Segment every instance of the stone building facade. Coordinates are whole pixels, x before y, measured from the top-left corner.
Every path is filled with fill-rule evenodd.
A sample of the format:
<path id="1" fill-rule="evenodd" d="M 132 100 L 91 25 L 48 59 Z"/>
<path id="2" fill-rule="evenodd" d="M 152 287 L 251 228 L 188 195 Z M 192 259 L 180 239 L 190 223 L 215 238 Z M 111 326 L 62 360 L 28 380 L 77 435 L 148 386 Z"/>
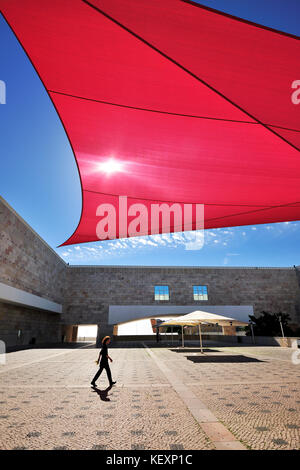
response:
<path id="1" fill-rule="evenodd" d="M 0 198 L 0 284 L 17 289 L 17 293 L 24 292 L 61 304 L 64 302 L 64 295 L 66 275 L 66 264 L 15 212 L 4 200 Z M 5 296 L 0 297 L 0 339 L 4 340 L 8 345 L 26 344 L 34 338 L 39 342 L 60 341 L 60 334 L 61 314 L 44 310 L 40 311 L 18 303 L 5 302 Z"/>
<path id="2" fill-rule="evenodd" d="M 252 305 L 256 316 L 263 310 L 275 313 L 281 311 L 290 314 L 294 325 L 300 325 L 300 303 L 299 272 L 297 267 L 277 268 L 182 267 L 106 266 L 69 266 L 23 221 L 2 198 L 0 204 L 0 286 L 4 294 L 0 298 L 0 338 L 11 345 L 20 343 L 27 344 L 32 338 L 36 338 L 36 342 L 60 341 L 64 326 L 87 324 L 98 324 L 100 335 L 112 333 L 113 325 L 109 324 L 108 315 L 110 305 L 154 305 L 167 303 L 154 300 L 154 285 L 168 285 L 170 294 L 169 305 L 195 305 L 195 309 L 205 305 Z M 193 285 L 205 285 L 208 289 L 208 301 L 193 301 Z M 15 287 L 16 300 L 5 296 L 5 286 Z M 19 300 L 24 292 L 35 296 L 30 305 Z M 50 312 L 44 301 L 54 301 L 55 305 Z M 42 308 L 35 306 L 41 304 Z"/>

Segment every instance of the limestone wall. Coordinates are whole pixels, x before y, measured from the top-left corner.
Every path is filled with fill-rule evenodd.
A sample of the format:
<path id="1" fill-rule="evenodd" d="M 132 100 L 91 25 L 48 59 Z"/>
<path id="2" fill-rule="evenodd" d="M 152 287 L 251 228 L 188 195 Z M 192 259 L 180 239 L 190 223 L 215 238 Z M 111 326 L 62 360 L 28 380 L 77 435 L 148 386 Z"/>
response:
<path id="1" fill-rule="evenodd" d="M 58 303 L 62 303 L 64 298 L 64 292 L 66 265 L 62 259 L 23 221 L 1 198 L 0 201 L 0 281 L 11 286 L 48 299 Z"/>
<path id="2" fill-rule="evenodd" d="M 50 312 L 40 312 L 36 310 L 0 302 L 0 339 L 6 343 L 6 346 L 27 345 L 31 342 L 32 338 L 35 338 L 35 344 L 59 342 L 61 341 L 60 321 L 60 315 Z M 17 335 L 19 331 L 21 335 Z"/>
<path id="3" fill-rule="evenodd" d="M 0 281 L 5 284 L 58 303 L 63 305 L 65 283 L 66 265 L 52 249 L 6 204 L 4 200 L 0 198 Z M 13 305 L 1 302 L 0 307 L 0 339 L 5 341 L 8 346 L 19 344 L 27 344 L 34 337 L 37 343 L 52 341 L 57 341 L 60 336 L 60 315 L 42 310 L 27 308 L 20 305 Z M 17 338 L 18 330 L 21 330 L 21 337 Z"/>
<path id="4" fill-rule="evenodd" d="M 224 268 L 198 267 L 194 268 L 170 267 L 73 267 L 68 268 L 67 275 L 65 303 L 66 307 L 63 316 L 64 322 L 93 323 L 107 324 L 109 304 L 119 305 L 132 305 L 139 304 L 148 305 L 160 303 L 165 306 L 166 302 L 159 302 L 154 300 L 154 285 L 168 285 L 170 290 L 170 304 L 187 305 L 195 305 L 195 309 L 202 305 L 253 305 L 255 314 L 259 315 L 263 309 L 273 313 L 281 311 L 290 314 L 293 321 L 300 323 L 297 307 L 299 303 L 299 288 L 295 268 Z M 193 285 L 208 285 L 208 301 L 193 301 Z"/>

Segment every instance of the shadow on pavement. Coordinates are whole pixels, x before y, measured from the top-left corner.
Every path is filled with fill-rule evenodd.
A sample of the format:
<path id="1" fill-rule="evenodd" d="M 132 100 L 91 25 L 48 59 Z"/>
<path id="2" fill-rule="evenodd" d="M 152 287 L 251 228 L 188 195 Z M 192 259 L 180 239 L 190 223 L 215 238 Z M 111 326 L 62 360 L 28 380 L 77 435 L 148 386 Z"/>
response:
<path id="1" fill-rule="evenodd" d="M 252 357 L 249 357 L 241 355 L 223 355 L 219 354 L 221 355 L 195 356 L 186 356 L 188 360 L 189 360 L 195 363 L 209 363 L 213 362 L 218 363 L 237 363 L 258 362 L 266 362 Z"/>
<path id="2" fill-rule="evenodd" d="M 110 398 L 108 396 L 108 392 L 111 390 L 112 386 L 110 386 L 105 389 L 106 390 L 100 390 L 99 388 L 95 387 L 92 388 L 92 391 L 97 393 L 102 401 L 110 401 Z"/>
<path id="3" fill-rule="evenodd" d="M 87 348 L 95 348 L 95 343 L 81 342 L 74 342 L 72 343 L 46 343 L 30 345 L 20 345 L 7 347 L 6 353 L 15 352 L 24 350 L 35 349 L 77 349 L 85 346 Z"/>
<path id="4" fill-rule="evenodd" d="M 188 348 L 190 347 L 182 348 L 183 347 L 176 349 L 170 349 L 170 351 L 178 353 L 201 353 L 201 351 L 200 347 L 198 348 Z M 203 347 L 204 354 L 206 352 L 219 352 L 219 350 L 217 349 L 212 349 Z"/>
<path id="5" fill-rule="evenodd" d="M 144 349 L 142 342 L 138 341 L 140 342 L 128 341 L 129 342 L 123 341 L 115 341 L 113 340 L 109 345 L 109 349 L 114 348 L 118 348 L 122 349 L 124 348 L 129 349 L 133 348 L 134 349 Z M 99 347 L 100 349 L 100 346 Z"/>

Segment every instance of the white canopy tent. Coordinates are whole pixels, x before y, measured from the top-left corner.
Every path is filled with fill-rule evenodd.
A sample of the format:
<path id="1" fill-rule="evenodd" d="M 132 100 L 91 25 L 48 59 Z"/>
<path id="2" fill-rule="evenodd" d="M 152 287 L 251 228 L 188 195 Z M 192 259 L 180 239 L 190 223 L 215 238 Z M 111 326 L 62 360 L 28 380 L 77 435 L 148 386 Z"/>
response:
<path id="1" fill-rule="evenodd" d="M 200 311 L 202 310 L 198 310 L 193 312 L 165 322 L 161 323 L 160 327 L 161 326 L 174 326 L 174 325 L 182 327 L 182 347 L 184 347 L 184 337 L 183 330 L 184 326 L 198 326 L 199 332 L 199 337 L 201 353 L 203 353 L 202 336 L 201 328 L 201 324 L 213 324 L 221 326 L 245 326 L 249 323 L 237 320 L 233 318 L 211 313 Z"/>

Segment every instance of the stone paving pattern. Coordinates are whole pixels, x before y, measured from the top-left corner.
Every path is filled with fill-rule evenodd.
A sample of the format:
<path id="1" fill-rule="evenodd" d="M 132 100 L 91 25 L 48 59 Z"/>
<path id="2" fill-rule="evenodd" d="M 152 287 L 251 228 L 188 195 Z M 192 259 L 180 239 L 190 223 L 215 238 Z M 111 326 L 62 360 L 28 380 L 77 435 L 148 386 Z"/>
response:
<path id="1" fill-rule="evenodd" d="M 155 450 L 182 449 L 214 449 L 214 445 L 194 418 L 157 364 L 141 344 L 132 344 L 130 348 L 119 343 L 109 350 L 114 361 L 111 366 L 113 376 L 118 384 L 108 391 L 105 370 L 98 382 L 98 390 L 94 391 L 89 384 L 98 367 L 94 362 L 98 353 L 93 346 L 71 349 L 36 349 L 7 353 L 7 365 L 0 365 L 0 449 L 151 449 Z M 300 449 L 300 365 L 291 364 L 291 350 L 272 347 L 206 347 L 205 354 L 201 355 L 197 347 L 187 347 L 182 351 L 173 345 L 168 348 L 149 346 L 152 352 L 170 371 L 175 371 L 182 382 L 195 394 L 238 440 L 250 449 Z"/>

